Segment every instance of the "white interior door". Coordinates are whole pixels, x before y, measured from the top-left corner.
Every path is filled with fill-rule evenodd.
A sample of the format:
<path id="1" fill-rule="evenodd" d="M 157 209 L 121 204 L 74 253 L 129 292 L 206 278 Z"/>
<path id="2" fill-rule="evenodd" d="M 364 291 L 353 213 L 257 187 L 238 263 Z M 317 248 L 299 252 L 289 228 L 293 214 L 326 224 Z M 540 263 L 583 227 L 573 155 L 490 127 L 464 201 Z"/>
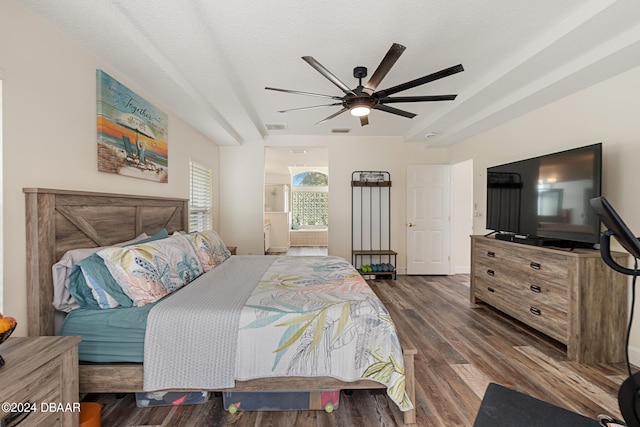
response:
<path id="1" fill-rule="evenodd" d="M 407 220 L 406 224 L 407 258 L 407 275 L 444 275 L 451 274 L 450 239 L 451 211 L 450 200 L 450 167 L 446 165 L 408 165 L 407 170 Z"/>

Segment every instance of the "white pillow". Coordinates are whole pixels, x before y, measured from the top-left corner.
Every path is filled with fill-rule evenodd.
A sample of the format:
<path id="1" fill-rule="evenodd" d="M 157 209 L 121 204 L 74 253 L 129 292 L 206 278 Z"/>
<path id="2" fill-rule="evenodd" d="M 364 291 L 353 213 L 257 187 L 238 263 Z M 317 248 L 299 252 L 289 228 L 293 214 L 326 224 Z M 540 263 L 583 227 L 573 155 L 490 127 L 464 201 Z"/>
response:
<path id="1" fill-rule="evenodd" d="M 69 291 L 69 275 L 74 264 L 86 258 L 94 253 L 108 247 L 95 247 L 93 248 L 84 248 L 74 249 L 66 252 L 58 262 L 52 266 L 52 274 L 54 290 L 53 305 L 56 309 L 67 313 L 80 307 Z M 148 237 L 147 233 L 143 233 L 134 239 L 124 242 L 119 243 L 112 246 L 120 246 L 139 241 Z"/>

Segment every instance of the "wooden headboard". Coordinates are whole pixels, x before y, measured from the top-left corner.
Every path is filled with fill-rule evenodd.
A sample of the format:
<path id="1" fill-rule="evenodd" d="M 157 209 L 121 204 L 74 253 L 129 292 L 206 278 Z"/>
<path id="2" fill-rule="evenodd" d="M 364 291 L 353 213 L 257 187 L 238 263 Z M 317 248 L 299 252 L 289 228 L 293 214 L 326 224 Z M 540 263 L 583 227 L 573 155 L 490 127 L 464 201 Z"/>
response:
<path id="1" fill-rule="evenodd" d="M 52 267 L 62 256 L 65 252 L 72 249 L 105 246 L 132 239 L 144 232 L 151 235 L 165 227 L 169 233 L 188 229 L 188 200 L 184 199 L 89 192 L 35 188 L 25 188 L 26 210 L 26 241 L 28 308 L 28 332 L 29 336 L 54 335 L 54 320 Z"/>

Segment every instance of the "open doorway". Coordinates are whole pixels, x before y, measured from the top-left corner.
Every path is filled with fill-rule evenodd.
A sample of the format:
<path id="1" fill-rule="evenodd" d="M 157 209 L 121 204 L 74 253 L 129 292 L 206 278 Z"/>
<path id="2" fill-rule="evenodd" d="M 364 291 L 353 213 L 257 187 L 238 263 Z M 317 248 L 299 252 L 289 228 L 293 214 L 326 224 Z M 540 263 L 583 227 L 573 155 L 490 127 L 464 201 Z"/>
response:
<path id="1" fill-rule="evenodd" d="M 269 147 L 265 148 L 265 206 L 264 213 L 265 229 L 266 253 L 294 255 L 328 255 L 329 228 L 328 219 L 328 195 L 329 187 L 328 150 L 324 147 Z"/>
<path id="2" fill-rule="evenodd" d="M 329 214 L 328 203 L 329 177 L 325 167 L 293 167 L 292 172 L 292 222 L 290 234 L 290 254 L 305 254 L 324 255 L 328 253 Z"/>

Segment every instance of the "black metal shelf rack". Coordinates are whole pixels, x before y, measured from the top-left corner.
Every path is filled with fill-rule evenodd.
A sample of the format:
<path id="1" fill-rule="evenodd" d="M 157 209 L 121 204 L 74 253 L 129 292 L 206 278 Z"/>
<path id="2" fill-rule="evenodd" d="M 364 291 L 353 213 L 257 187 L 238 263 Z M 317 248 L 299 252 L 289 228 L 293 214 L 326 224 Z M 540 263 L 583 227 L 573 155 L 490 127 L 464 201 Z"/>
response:
<path id="1" fill-rule="evenodd" d="M 351 180 L 352 192 L 352 263 L 363 277 L 378 279 L 396 279 L 396 268 L 397 252 L 391 249 L 391 225 L 390 221 L 391 213 L 391 188 L 392 184 L 389 172 L 383 171 L 353 171 Z M 366 267 L 373 267 L 371 271 Z"/>

